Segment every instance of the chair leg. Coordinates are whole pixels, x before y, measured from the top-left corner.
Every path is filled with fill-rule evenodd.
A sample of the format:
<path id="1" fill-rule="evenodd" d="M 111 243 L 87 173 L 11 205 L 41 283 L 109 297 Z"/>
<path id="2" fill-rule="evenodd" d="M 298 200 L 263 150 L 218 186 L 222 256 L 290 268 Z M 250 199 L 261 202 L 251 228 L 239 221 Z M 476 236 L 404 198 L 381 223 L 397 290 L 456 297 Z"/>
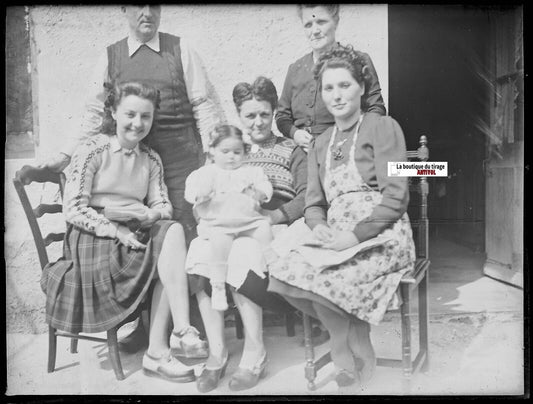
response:
<path id="1" fill-rule="evenodd" d="M 77 353 L 78 351 L 78 339 L 74 338 L 72 338 L 70 342 L 70 349 L 71 353 Z"/>
<path id="2" fill-rule="evenodd" d="M 234 313 L 235 319 L 236 335 L 237 339 L 241 340 L 244 338 L 243 327 L 242 319 L 238 310 L 236 308 Z"/>
<path id="3" fill-rule="evenodd" d="M 411 346 L 411 334 L 410 311 L 410 298 L 409 285 L 405 284 L 401 284 L 400 289 L 402 304 L 400 309 L 401 315 L 402 343 L 402 357 L 403 379 L 403 387 L 405 392 L 409 392 L 412 373 Z"/>
<path id="4" fill-rule="evenodd" d="M 295 335 L 295 314 L 294 312 L 290 312 L 285 315 L 286 325 L 287 336 L 292 337 L 296 336 Z"/>
<path id="5" fill-rule="evenodd" d="M 419 313 L 419 346 L 421 351 L 425 353 L 425 357 L 421 367 L 421 372 L 427 372 L 429 369 L 429 329 L 428 306 L 427 300 L 428 296 L 428 273 L 426 272 L 425 276 L 420 282 L 418 287 Z"/>
<path id="6" fill-rule="evenodd" d="M 109 357 L 116 377 L 119 381 L 125 378 L 122 367 L 119 354 L 117 335 L 117 327 L 107 331 L 107 338 L 109 353 Z"/>
<path id="7" fill-rule="evenodd" d="M 307 314 L 303 313 L 304 342 L 305 350 L 305 357 L 306 361 L 305 372 L 305 376 L 308 381 L 308 385 L 307 386 L 309 390 L 315 390 L 315 381 L 317 372 L 316 367 L 314 360 L 314 350 L 312 338 L 312 333 L 311 318 Z"/>
<path id="8" fill-rule="evenodd" d="M 48 373 L 50 373 L 54 371 L 55 367 L 56 357 L 57 345 L 57 341 L 56 330 L 51 326 L 49 326 L 49 338 L 48 361 L 48 370 L 47 368 Z"/>

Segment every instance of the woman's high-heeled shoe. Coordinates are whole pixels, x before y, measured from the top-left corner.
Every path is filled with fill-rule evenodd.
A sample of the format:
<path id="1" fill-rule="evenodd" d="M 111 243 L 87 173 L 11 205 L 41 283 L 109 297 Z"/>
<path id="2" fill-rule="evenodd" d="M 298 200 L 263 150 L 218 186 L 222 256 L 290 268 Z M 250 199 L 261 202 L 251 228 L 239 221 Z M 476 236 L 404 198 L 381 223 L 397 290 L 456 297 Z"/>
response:
<path id="1" fill-rule="evenodd" d="M 241 368 L 240 366 L 237 370 L 232 376 L 230 380 L 229 385 L 230 390 L 235 391 L 239 391 L 249 389 L 256 386 L 261 378 L 266 377 L 266 372 L 267 358 L 266 353 L 261 361 L 255 365 L 253 369 Z"/>
<path id="2" fill-rule="evenodd" d="M 202 393 L 206 393 L 213 390 L 218 386 L 220 379 L 224 377 L 226 369 L 229 359 L 229 355 L 227 352 L 225 358 L 222 365 L 218 368 L 212 369 L 205 367 L 200 375 L 196 378 L 196 382 L 198 391 Z"/>

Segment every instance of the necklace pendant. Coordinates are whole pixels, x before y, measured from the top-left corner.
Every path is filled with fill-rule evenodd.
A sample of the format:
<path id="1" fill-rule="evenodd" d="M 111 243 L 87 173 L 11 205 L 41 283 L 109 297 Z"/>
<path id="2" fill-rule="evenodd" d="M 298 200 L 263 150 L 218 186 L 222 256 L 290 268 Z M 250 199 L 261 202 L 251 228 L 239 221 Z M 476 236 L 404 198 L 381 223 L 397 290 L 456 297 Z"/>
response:
<path id="1" fill-rule="evenodd" d="M 344 156 L 341 149 L 339 148 L 333 151 L 333 156 L 334 160 L 339 161 L 337 160 L 341 160 L 345 157 Z"/>

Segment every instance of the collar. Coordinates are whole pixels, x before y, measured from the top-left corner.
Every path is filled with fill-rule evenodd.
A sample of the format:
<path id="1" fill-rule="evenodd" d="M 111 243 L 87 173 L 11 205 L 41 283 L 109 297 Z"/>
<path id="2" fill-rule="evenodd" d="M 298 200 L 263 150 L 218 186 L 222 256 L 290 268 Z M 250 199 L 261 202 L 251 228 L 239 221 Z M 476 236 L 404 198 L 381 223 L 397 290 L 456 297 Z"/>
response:
<path id="1" fill-rule="evenodd" d="M 336 124 L 337 131 L 341 133 L 347 134 L 352 132 L 356 126 L 360 125 L 361 121 L 362 122 L 364 114 L 362 111 L 361 114 L 358 120 L 349 127 L 345 129 L 340 129 Z"/>
<path id="2" fill-rule="evenodd" d="M 140 148 L 138 143 L 133 149 L 131 149 L 123 148 L 118 141 L 118 137 L 115 135 L 110 138 L 111 148 L 112 153 L 121 152 L 126 155 L 130 155 L 134 153 L 138 156 L 140 153 Z"/>
<path id="3" fill-rule="evenodd" d="M 258 152 L 260 150 L 265 150 L 272 149 L 275 145 L 277 142 L 277 137 L 275 134 L 271 133 L 271 138 L 262 143 L 254 143 L 252 142 L 246 146 L 248 146 L 247 152 L 254 154 Z"/>
<path id="4" fill-rule="evenodd" d="M 315 64 L 319 61 L 320 56 L 316 58 L 315 59 L 314 53 L 315 52 L 311 51 L 310 56 L 311 59 L 314 65 Z M 335 42 L 335 43 L 332 48 L 332 49 L 336 47 L 340 46 L 340 42 Z"/>
<path id="5" fill-rule="evenodd" d="M 129 58 L 143 45 L 147 46 L 154 51 L 158 53 L 160 52 L 160 43 L 159 32 L 157 32 L 152 39 L 144 43 L 139 41 L 136 37 L 128 36 L 127 40 L 128 50 Z"/>

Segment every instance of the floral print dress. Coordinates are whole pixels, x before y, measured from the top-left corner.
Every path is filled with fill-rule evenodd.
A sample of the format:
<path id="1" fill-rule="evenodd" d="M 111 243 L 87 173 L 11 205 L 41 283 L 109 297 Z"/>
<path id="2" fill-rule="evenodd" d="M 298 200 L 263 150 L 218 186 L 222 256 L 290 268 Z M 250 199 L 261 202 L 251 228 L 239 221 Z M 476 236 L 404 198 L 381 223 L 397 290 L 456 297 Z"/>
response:
<path id="1" fill-rule="evenodd" d="M 361 252 L 343 263 L 324 269 L 316 268 L 305 260 L 299 252 L 293 251 L 283 258 L 269 266 L 270 276 L 282 282 L 287 286 L 310 292 L 309 296 L 313 300 L 313 294 L 322 298 L 346 312 L 372 324 L 379 324 L 387 310 L 399 307 L 396 291 L 402 277 L 414 268 L 415 252 L 411 226 L 406 212 L 402 217 L 391 227 L 382 232 L 393 239 L 384 244 Z M 331 151 L 335 136 L 333 132 L 326 156 L 326 172 L 324 182 L 325 193 L 329 206 L 327 214 L 328 225 L 334 229 L 352 231 L 356 224 L 370 215 L 375 206 L 381 202 L 383 195 L 366 184 L 358 171 L 354 156 L 357 134 L 357 130 L 348 160 L 343 164 L 331 169 L 332 155 Z M 323 249 L 322 253 L 327 254 L 328 250 Z"/>

